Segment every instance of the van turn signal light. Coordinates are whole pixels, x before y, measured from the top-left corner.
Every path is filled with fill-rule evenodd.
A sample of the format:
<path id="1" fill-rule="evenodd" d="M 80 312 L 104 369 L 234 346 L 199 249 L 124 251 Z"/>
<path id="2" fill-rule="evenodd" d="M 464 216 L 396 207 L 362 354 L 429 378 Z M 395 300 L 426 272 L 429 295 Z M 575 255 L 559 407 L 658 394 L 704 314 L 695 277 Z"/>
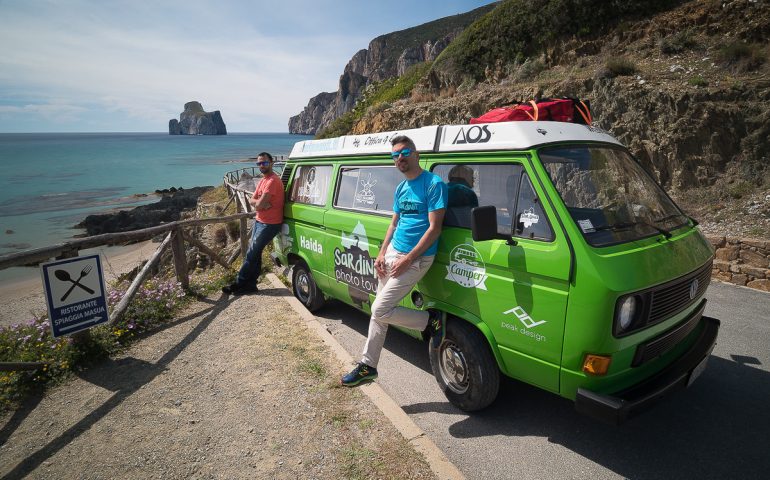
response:
<path id="1" fill-rule="evenodd" d="M 605 375 L 609 368 L 611 361 L 611 357 L 607 356 L 588 354 L 585 358 L 582 370 L 586 373 L 593 375 Z"/>

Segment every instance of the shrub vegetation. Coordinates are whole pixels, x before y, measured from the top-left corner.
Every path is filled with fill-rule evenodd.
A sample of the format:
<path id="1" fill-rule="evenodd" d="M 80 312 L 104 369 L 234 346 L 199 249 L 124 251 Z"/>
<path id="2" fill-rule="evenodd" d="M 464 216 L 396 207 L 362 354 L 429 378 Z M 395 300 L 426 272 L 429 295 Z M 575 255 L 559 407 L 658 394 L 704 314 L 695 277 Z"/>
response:
<path id="1" fill-rule="evenodd" d="M 440 74 L 445 73 L 454 78 L 462 78 L 468 74 L 478 81 L 483 80 L 485 68 L 494 65 L 499 58 L 505 64 L 516 62 L 523 63 L 526 58 L 535 58 L 545 53 L 547 58 L 558 56 L 558 46 L 561 41 L 574 36 L 586 38 L 598 36 L 623 21 L 642 16 L 646 17 L 655 12 L 672 8 L 682 2 L 678 0 L 608 0 L 504 0 L 493 10 L 471 25 L 439 55 L 432 68 Z"/>
<path id="2" fill-rule="evenodd" d="M 83 369 L 91 363 L 120 351 L 144 334 L 152 331 L 173 318 L 186 303 L 189 297 L 174 279 L 153 278 L 143 284 L 121 319 L 111 324 L 90 328 L 88 337 L 81 342 L 75 342 L 72 337 L 53 338 L 50 331 L 50 324 L 46 317 L 34 318 L 6 327 L 0 327 L 0 362 L 41 362 L 46 365 L 36 371 L 20 371 L 0 372 L 0 411 L 13 407 L 30 394 L 42 392 L 47 386 L 57 383 L 66 378 L 71 372 Z M 233 280 L 234 272 L 218 267 L 192 275 L 190 291 L 195 295 L 203 295 L 219 289 L 223 285 Z M 128 280 L 122 280 L 108 287 L 108 305 L 112 310 L 124 295 L 129 285 Z"/>
<path id="3" fill-rule="evenodd" d="M 371 84 L 365 88 L 354 109 L 335 119 L 328 127 L 318 134 L 315 138 L 331 138 L 347 134 L 353 127 L 355 123 L 359 120 L 369 111 L 375 111 L 383 105 L 391 104 L 397 100 L 408 97 L 421 78 L 430 70 L 431 62 L 424 62 L 412 66 L 400 77 L 388 79 L 381 82 Z"/>

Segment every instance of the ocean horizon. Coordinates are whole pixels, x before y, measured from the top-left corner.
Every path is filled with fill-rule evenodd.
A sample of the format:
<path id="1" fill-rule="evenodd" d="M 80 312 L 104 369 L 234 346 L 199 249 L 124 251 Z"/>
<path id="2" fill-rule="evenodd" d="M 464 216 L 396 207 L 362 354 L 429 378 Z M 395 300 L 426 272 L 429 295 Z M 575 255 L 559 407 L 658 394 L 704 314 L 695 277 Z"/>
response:
<path id="1" fill-rule="evenodd" d="M 73 227 L 90 214 L 126 209 L 158 200 L 154 190 L 220 185 L 226 172 L 256 165 L 250 158 L 265 150 L 277 157 L 288 156 L 294 143 L 313 137 L 286 133 L 232 133 L 220 136 L 178 136 L 164 133 L 115 132 L 114 133 L 0 133 L 0 256 L 63 242 L 85 231 Z"/>

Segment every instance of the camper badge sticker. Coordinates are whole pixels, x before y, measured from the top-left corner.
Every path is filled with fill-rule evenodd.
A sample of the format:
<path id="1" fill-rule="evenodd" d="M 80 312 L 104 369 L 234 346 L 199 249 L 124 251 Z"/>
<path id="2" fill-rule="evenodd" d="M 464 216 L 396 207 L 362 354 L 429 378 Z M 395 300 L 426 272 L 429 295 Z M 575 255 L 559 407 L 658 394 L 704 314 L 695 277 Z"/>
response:
<path id="1" fill-rule="evenodd" d="M 451 252 L 449 258 L 448 273 L 445 279 L 453 282 L 465 288 L 478 288 L 483 290 L 487 290 L 485 282 L 488 277 L 483 259 L 481 255 L 472 245 L 466 244 L 462 244 L 455 247 Z"/>

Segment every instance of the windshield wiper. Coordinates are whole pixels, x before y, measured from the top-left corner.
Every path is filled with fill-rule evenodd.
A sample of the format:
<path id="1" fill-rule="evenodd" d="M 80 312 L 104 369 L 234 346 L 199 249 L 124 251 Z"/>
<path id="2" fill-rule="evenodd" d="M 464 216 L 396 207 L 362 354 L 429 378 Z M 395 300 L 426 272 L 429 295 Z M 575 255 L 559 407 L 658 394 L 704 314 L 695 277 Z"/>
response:
<path id="1" fill-rule="evenodd" d="M 634 222 L 627 222 L 611 224 L 603 226 L 595 227 L 595 231 L 610 230 L 621 230 L 631 228 L 638 225 L 643 225 L 652 228 L 665 236 L 666 239 L 670 239 L 672 236 L 671 232 L 646 221 L 638 221 Z"/>

